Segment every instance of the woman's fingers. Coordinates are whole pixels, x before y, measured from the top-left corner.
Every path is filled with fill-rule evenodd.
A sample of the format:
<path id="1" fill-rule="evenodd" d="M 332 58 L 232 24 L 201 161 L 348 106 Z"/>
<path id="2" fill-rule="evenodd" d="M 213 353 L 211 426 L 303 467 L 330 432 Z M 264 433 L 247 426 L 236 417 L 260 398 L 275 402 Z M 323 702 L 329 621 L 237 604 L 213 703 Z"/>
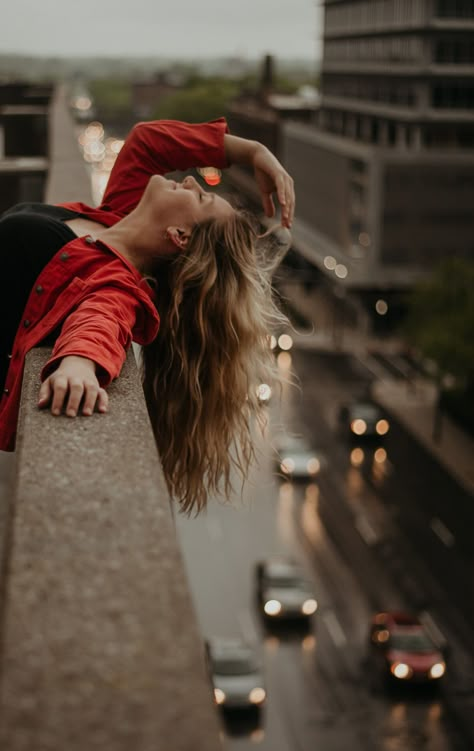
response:
<path id="1" fill-rule="evenodd" d="M 66 396 L 68 392 L 68 379 L 64 376 L 57 375 L 52 382 L 52 396 L 51 411 L 53 415 L 58 415 L 61 413 Z"/>
<path id="2" fill-rule="evenodd" d="M 101 388 L 99 390 L 97 404 L 98 410 L 103 413 L 107 411 L 108 407 L 108 398 L 109 400 L 108 394 L 105 389 Z"/>
<path id="3" fill-rule="evenodd" d="M 80 412 L 86 416 L 91 415 L 97 406 L 98 411 L 104 413 L 108 408 L 108 395 L 106 390 L 100 387 L 97 381 L 83 381 L 58 374 L 54 374 L 45 380 L 40 389 L 38 404 L 39 408 L 47 406 L 51 401 L 51 414 L 58 415 L 64 411 L 68 417 L 75 417 Z"/>
<path id="4" fill-rule="evenodd" d="M 279 176 L 277 183 L 277 192 L 278 200 L 281 206 L 282 222 L 285 226 L 290 227 L 292 223 L 294 215 L 295 198 L 293 181 L 291 177 L 286 174 Z"/>
<path id="5" fill-rule="evenodd" d="M 38 405 L 41 409 L 48 405 L 51 397 L 51 389 L 50 378 L 47 378 L 41 385 L 39 392 L 38 401 Z"/>
<path id="6" fill-rule="evenodd" d="M 275 208 L 272 195 L 269 193 L 262 193 L 262 203 L 265 215 L 268 217 L 273 217 L 275 214 Z"/>

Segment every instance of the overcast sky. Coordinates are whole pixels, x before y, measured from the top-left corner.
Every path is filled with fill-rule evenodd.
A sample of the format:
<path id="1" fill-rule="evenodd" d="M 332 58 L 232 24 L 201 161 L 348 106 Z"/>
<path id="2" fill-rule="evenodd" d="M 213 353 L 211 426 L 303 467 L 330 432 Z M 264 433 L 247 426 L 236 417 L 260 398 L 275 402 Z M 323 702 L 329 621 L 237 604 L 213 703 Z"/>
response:
<path id="1" fill-rule="evenodd" d="M 5 0 L 0 13 L 0 53 L 84 56 L 102 54 L 114 56 L 159 55 L 187 58 L 232 55 L 256 57 L 271 53 L 279 57 L 296 57 L 316 60 L 320 53 L 319 38 L 321 33 L 320 0 L 165 0 L 133 0 L 129 2 L 120 0 Z"/>

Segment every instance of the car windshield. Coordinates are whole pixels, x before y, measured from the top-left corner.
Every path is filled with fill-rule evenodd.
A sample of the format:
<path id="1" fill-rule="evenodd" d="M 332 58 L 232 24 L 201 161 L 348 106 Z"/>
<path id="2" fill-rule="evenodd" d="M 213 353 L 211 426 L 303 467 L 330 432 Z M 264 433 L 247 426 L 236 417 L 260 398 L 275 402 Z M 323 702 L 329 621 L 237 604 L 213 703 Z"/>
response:
<path id="1" fill-rule="evenodd" d="M 424 632 L 420 631 L 415 633 L 400 633 L 392 634 L 390 638 L 389 644 L 392 649 L 410 652 L 432 652 L 435 648 L 434 644 Z"/>
<path id="2" fill-rule="evenodd" d="M 379 411 L 375 405 L 367 404 L 363 404 L 359 403 L 359 404 L 353 406 L 351 411 L 354 417 L 371 420 L 375 420 L 379 415 Z"/>
<path id="3" fill-rule="evenodd" d="M 302 578 L 295 576 L 269 576 L 267 580 L 268 585 L 275 587 L 298 589 L 307 589 L 308 585 Z"/>
<path id="4" fill-rule="evenodd" d="M 245 675 L 258 672 L 259 668 L 257 660 L 254 657 L 250 656 L 246 658 L 233 659 L 232 657 L 214 659 L 213 664 L 213 669 L 216 674 L 230 676 Z"/>

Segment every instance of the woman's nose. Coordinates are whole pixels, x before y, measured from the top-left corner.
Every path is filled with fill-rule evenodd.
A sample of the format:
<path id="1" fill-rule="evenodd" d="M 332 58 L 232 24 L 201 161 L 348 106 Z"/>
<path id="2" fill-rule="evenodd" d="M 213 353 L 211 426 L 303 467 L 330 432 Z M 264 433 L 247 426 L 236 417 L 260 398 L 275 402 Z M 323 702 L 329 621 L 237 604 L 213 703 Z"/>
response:
<path id="1" fill-rule="evenodd" d="M 188 188 L 193 188 L 198 187 L 198 184 L 194 177 L 188 175 L 183 181 L 182 183 L 183 187 Z"/>

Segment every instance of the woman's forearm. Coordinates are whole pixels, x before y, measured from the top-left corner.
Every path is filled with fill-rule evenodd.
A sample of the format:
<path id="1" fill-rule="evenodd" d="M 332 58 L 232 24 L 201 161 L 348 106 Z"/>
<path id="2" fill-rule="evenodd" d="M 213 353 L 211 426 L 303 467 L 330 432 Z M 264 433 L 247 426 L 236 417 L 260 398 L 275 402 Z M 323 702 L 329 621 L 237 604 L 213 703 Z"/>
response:
<path id="1" fill-rule="evenodd" d="M 255 154 L 257 150 L 264 147 L 257 141 L 246 139 L 225 133 L 224 138 L 224 145 L 226 158 L 229 165 L 237 164 L 253 166 L 253 163 Z"/>

